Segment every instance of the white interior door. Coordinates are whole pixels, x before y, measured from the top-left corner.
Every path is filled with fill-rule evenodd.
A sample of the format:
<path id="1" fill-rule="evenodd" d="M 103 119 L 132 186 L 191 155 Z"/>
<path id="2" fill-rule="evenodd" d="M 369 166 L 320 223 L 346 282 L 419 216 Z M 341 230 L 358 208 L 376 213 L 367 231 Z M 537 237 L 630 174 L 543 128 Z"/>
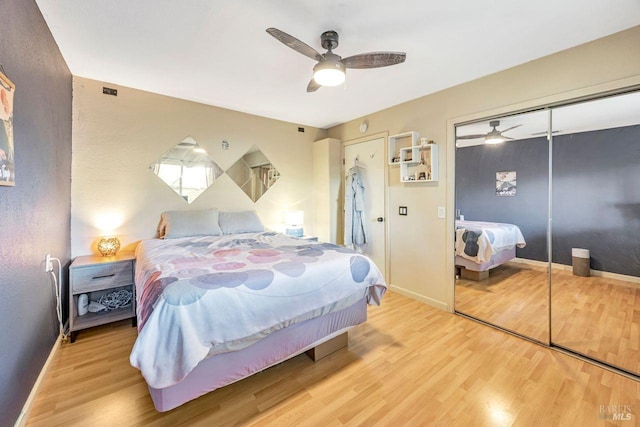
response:
<path id="1" fill-rule="evenodd" d="M 350 168 L 354 166 L 356 159 L 364 188 L 365 212 L 364 218 L 367 231 L 367 243 L 363 248 L 363 253 L 371 258 L 386 278 L 386 237 L 385 172 L 385 138 L 378 138 L 373 140 L 345 145 L 344 150 L 345 167 L 344 169 L 345 177 Z"/>

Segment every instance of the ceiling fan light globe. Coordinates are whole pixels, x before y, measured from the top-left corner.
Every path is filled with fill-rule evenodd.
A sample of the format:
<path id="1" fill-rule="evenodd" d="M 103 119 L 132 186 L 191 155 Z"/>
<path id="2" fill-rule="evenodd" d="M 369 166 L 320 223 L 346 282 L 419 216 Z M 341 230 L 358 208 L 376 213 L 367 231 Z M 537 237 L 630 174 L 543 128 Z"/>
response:
<path id="1" fill-rule="evenodd" d="M 500 136 L 487 136 L 485 139 L 485 144 L 499 144 L 504 142 L 506 140 Z"/>
<path id="2" fill-rule="evenodd" d="M 337 86 L 341 84 L 345 81 L 345 72 L 344 65 L 338 61 L 325 61 L 317 64 L 314 68 L 313 78 L 316 83 L 323 86 Z"/>
<path id="3" fill-rule="evenodd" d="M 319 84 L 323 86 L 337 86 L 341 84 L 345 81 L 345 75 L 342 71 L 335 69 L 326 69 L 322 70 L 319 70 L 314 73 L 314 80 Z"/>

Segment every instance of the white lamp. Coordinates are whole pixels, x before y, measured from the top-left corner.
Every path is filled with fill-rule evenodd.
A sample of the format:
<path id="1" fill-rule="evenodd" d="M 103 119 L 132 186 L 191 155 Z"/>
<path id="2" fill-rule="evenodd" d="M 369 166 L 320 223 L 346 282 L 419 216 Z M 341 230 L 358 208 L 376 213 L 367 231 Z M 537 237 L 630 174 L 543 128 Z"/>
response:
<path id="1" fill-rule="evenodd" d="M 286 229 L 285 233 L 290 236 L 301 237 L 303 236 L 303 232 L 304 212 L 301 210 L 291 210 L 289 211 L 285 211 L 284 218 Z"/>
<path id="2" fill-rule="evenodd" d="M 323 61 L 318 63 L 314 68 L 313 78 L 316 83 L 322 86 L 337 86 L 341 84 L 345 81 L 345 67 L 342 62 L 330 57 Z M 330 54 L 325 54 L 326 56 Z"/>

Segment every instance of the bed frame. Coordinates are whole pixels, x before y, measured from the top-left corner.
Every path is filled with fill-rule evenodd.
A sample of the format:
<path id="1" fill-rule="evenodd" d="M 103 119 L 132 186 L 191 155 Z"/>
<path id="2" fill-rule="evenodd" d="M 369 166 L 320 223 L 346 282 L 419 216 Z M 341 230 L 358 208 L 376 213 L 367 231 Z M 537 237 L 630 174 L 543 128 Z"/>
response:
<path id="1" fill-rule="evenodd" d="M 514 247 L 501 251 L 493 255 L 490 260 L 479 264 L 460 256 L 455 256 L 455 263 L 456 267 L 460 267 L 460 277 L 467 280 L 481 281 L 487 279 L 489 276 L 489 270 L 516 258 L 516 248 Z"/>
<path id="2" fill-rule="evenodd" d="M 305 352 L 315 361 L 339 349 L 347 346 L 347 331 L 357 325 L 366 321 L 367 317 L 366 301 L 364 298 L 353 305 L 342 310 L 302 322 L 274 332 L 256 343 L 242 350 L 219 354 L 203 360 L 179 383 L 160 389 L 149 387 L 151 397 L 157 411 L 167 411 L 216 389 L 240 380 Z"/>

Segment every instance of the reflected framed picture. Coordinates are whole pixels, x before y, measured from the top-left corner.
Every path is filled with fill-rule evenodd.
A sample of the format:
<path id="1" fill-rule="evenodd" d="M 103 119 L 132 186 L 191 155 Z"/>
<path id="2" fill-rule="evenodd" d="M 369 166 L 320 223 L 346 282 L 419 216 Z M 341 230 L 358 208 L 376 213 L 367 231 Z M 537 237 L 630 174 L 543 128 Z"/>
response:
<path id="1" fill-rule="evenodd" d="M 15 186 L 15 173 L 13 125 L 13 100 L 15 89 L 14 84 L 0 71 L 0 167 L 0 185 L 5 186 Z"/>
<path id="2" fill-rule="evenodd" d="M 496 172 L 496 196 L 515 196 L 517 189 L 516 175 L 516 171 L 503 171 L 501 172 Z"/>

